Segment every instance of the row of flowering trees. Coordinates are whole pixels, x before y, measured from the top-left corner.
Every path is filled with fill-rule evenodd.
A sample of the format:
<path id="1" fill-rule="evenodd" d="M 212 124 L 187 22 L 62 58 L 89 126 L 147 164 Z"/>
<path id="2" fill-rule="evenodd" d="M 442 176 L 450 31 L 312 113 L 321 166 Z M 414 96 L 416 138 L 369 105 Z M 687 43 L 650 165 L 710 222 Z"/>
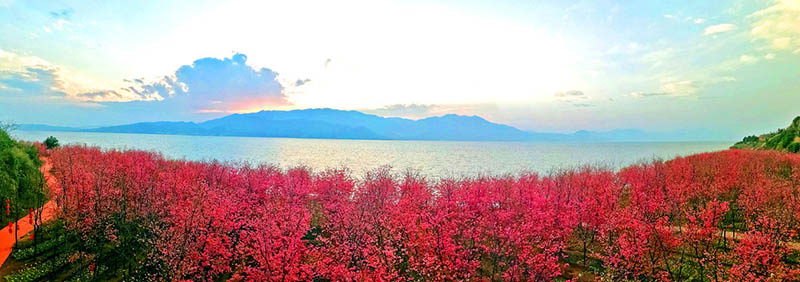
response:
<path id="1" fill-rule="evenodd" d="M 638 164 L 618 171 L 588 167 L 541 176 L 532 173 L 514 176 L 429 180 L 410 172 L 398 175 L 388 168 L 378 168 L 357 179 L 345 170 L 313 171 L 304 167 L 285 170 L 273 167 L 168 160 L 153 152 L 102 150 L 93 147 L 69 146 L 52 151 L 51 159 L 59 186 L 52 191 L 68 228 L 80 234 L 92 261 L 110 272 L 105 274 L 139 279 L 265 281 L 543 281 L 575 278 L 567 269 L 567 261 L 586 272 L 591 264 L 599 279 L 654 281 L 787 281 L 800 278 L 795 254 L 800 206 L 800 155 L 761 151 L 730 150 Z"/>

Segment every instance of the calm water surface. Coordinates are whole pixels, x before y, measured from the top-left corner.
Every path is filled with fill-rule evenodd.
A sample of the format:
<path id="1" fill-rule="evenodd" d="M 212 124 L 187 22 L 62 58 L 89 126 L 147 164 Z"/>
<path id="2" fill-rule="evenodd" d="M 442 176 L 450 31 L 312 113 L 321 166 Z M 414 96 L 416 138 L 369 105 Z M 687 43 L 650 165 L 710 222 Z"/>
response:
<path id="1" fill-rule="evenodd" d="M 42 141 L 49 136 L 56 136 L 62 144 L 84 144 L 109 149 L 136 149 L 160 152 L 168 158 L 196 160 L 243 161 L 253 163 L 267 163 L 287 167 L 303 165 L 316 169 L 349 167 L 357 176 L 368 170 L 389 164 L 398 171 L 410 168 L 428 176 L 443 177 L 473 176 L 479 174 L 501 174 L 528 171 L 547 173 L 559 169 L 575 167 L 588 164 L 605 166 L 617 169 L 639 161 L 657 158 L 667 159 L 682 155 L 727 149 L 731 142 L 637 142 L 601 143 L 498 142 L 405 141 L 305 139 L 282 138 L 219 137 L 136 134 L 23 131 L 16 131 L 11 134 L 21 140 Z"/>

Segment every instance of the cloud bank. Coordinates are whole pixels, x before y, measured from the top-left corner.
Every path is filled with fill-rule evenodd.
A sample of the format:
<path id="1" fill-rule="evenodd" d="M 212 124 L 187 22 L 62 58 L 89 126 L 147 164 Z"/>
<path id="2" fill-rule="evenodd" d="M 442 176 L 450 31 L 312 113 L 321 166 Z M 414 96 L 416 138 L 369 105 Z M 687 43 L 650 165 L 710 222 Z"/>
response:
<path id="1" fill-rule="evenodd" d="M 255 68 L 246 64 L 247 55 L 237 53 L 230 58 L 205 58 L 194 61 L 191 65 L 185 65 L 181 67 L 171 76 L 166 76 L 159 80 L 148 83 L 138 80 L 128 89 L 140 95 L 158 95 L 161 99 L 161 103 L 170 103 L 181 109 L 198 112 L 237 112 L 257 110 L 270 106 L 287 105 L 289 103 L 284 93 L 284 88 L 277 79 L 278 73 L 266 68 Z"/>
<path id="2" fill-rule="evenodd" d="M 257 68 L 247 65 L 247 55 L 236 53 L 229 58 L 203 58 L 178 68 L 175 73 L 151 80 L 139 79 L 125 79 L 119 89 L 109 89 L 86 82 L 91 80 L 74 75 L 37 57 L 28 57 L 0 50 L 0 93 L 5 97 L 40 97 L 63 98 L 66 102 L 81 103 L 94 103 L 104 106 L 114 106 L 131 102 L 148 102 L 164 110 L 173 111 L 201 113 L 227 113 L 259 110 L 266 107 L 290 104 L 284 92 L 284 87 L 277 78 L 279 74 L 267 68 Z M 311 80 L 297 80 L 298 86 Z"/>
<path id="3" fill-rule="evenodd" d="M 752 25 L 751 34 L 754 38 L 767 41 L 770 48 L 777 50 L 787 50 L 796 53 L 800 53 L 800 0 L 777 0 L 772 6 L 754 13 L 748 16 L 757 20 Z"/>
<path id="4" fill-rule="evenodd" d="M 70 102 L 78 103 L 87 102 L 153 100 L 154 97 L 144 96 L 128 91 L 105 90 L 107 86 L 97 84 L 94 80 L 79 73 L 75 73 L 53 64 L 39 57 L 17 54 L 0 49 L 0 94 L 5 97 L 41 97 L 60 98 Z"/>
<path id="5" fill-rule="evenodd" d="M 0 100 L 9 105 L 13 103 L 29 103 L 46 101 L 49 105 L 59 104 L 59 107 L 82 106 L 91 106 L 98 111 L 103 110 L 104 114 L 112 113 L 122 116 L 143 115 L 150 117 L 171 120 L 183 119 L 200 120 L 230 113 L 256 111 L 271 107 L 290 105 L 277 73 L 267 68 L 259 68 L 248 65 L 246 55 L 237 53 L 227 58 L 204 58 L 196 60 L 191 64 L 179 67 L 174 73 L 153 79 L 136 78 L 123 80 L 116 88 L 94 83 L 91 79 L 68 71 L 35 56 L 26 56 L 0 50 Z M 289 83 L 295 86 L 300 86 L 311 81 L 307 79 Z"/>

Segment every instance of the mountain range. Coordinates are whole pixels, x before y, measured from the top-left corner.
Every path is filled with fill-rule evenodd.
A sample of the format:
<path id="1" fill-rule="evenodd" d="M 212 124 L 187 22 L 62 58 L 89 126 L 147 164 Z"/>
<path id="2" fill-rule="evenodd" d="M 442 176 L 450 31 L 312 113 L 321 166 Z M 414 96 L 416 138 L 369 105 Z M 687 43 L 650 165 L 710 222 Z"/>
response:
<path id="1" fill-rule="evenodd" d="M 415 120 L 392 117 L 383 117 L 352 110 L 348 111 L 323 108 L 285 111 L 263 111 L 252 113 L 234 114 L 202 122 L 174 122 L 168 121 L 135 123 L 122 125 L 92 128 L 61 127 L 38 124 L 20 124 L 18 130 L 130 133 L 212 136 L 280 137 L 303 138 L 347 139 L 401 140 L 498 141 L 648 141 L 663 140 L 665 136 L 632 129 L 603 132 L 580 131 L 570 134 L 529 132 L 506 125 L 490 122 L 478 116 L 468 116 L 451 114 Z"/>

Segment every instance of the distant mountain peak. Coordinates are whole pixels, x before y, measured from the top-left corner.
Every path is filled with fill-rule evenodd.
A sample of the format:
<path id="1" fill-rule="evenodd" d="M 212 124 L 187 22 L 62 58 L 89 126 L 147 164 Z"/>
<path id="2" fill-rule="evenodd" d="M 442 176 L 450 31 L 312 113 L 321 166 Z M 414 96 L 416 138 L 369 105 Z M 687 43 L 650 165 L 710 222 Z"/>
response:
<path id="1" fill-rule="evenodd" d="M 647 133 L 637 129 L 627 129 L 598 132 L 583 130 L 570 134 L 527 132 L 508 125 L 491 122 L 477 115 L 446 114 L 415 120 L 396 117 L 384 117 L 352 110 L 340 110 L 328 108 L 312 108 L 292 110 L 266 110 L 250 113 L 236 113 L 203 122 L 144 122 L 88 129 L 32 125 L 22 126 L 23 130 L 105 132 L 118 133 L 133 133 L 222 136 L 277 137 L 345 139 L 418 140 L 487 141 L 557 141 L 580 142 L 636 141 L 659 140 L 660 135 Z"/>
<path id="2" fill-rule="evenodd" d="M 339 110 L 328 108 L 314 108 L 284 111 L 268 110 L 251 113 L 234 114 L 199 123 L 185 122 L 151 122 L 137 123 L 119 126 L 103 127 L 89 130 L 97 132 L 140 133 L 198 135 L 231 136 L 276 137 L 351 139 L 441 140 L 522 141 L 531 139 L 530 133 L 505 125 L 493 123 L 477 116 L 466 116 L 451 114 L 417 120 L 383 117 L 350 110 Z"/>

